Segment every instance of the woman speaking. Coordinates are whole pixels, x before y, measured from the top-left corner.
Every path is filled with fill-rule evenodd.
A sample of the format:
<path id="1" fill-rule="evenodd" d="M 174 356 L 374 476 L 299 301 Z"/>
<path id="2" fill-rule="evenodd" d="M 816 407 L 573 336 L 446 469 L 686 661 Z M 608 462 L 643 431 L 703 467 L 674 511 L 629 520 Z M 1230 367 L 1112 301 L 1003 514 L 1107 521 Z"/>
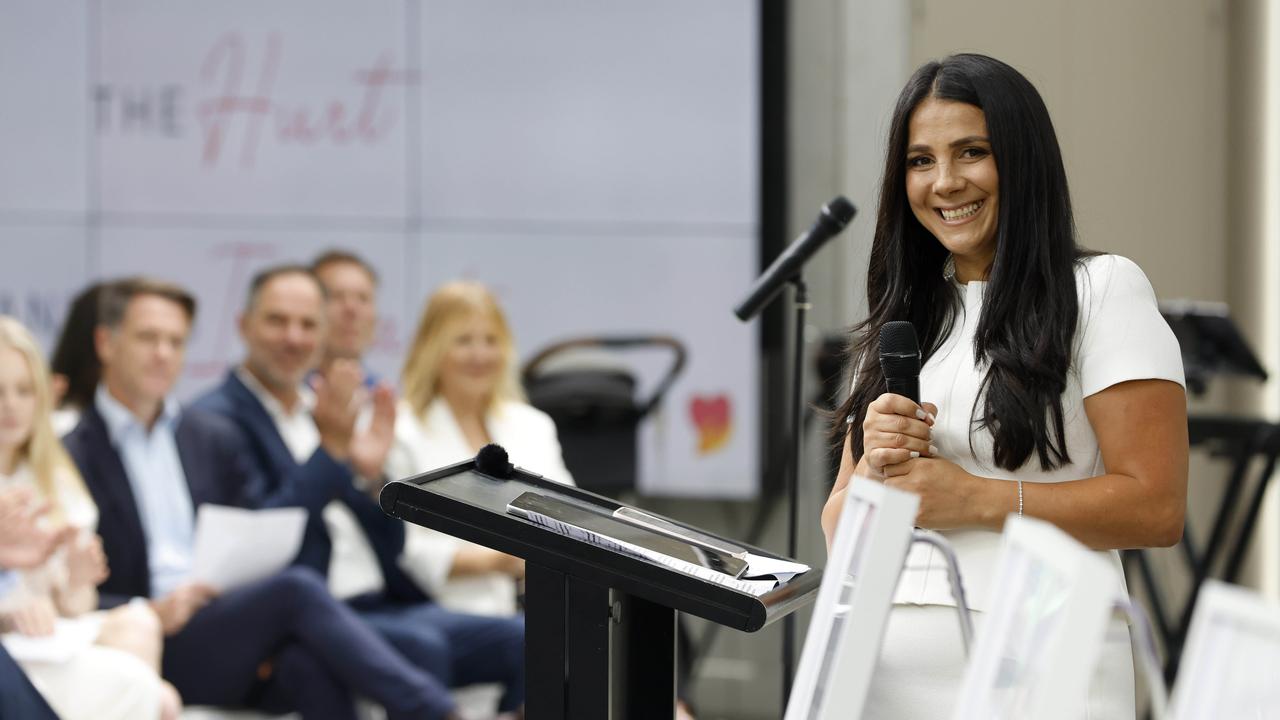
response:
<path id="1" fill-rule="evenodd" d="M 976 620 L 991 602 L 1000 531 L 1008 514 L 1042 518 L 1106 555 L 1120 573 L 1118 548 L 1173 545 L 1181 536 L 1186 500 L 1188 449 L 1185 390 L 1178 342 L 1159 313 L 1151 284 L 1129 259 L 1085 250 L 1078 244 L 1061 153 L 1045 104 L 1030 82 L 1010 66 L 983 55 L 963 54 L 928 63 L 915 72 L 898 98 L 890 130 L 868 278 L 869 317 L 854 328 L 849 357 L 854 391 L 837 415 L 837 432 L 845 437 L 841 469 L 822 514 L 823 531 L 831 542 L 851 475 L 869 477 L 920 496 L 917 526 L 944 532 L 955 548 Z M 866 718 L 935 718 L 949 716 L 963 675 L 964 655 L 942 558 L 923 546 L 912 550 L 900 579 L 866 713 Z M 1080 699 L 1079 718 L 1133 718 L 1136 712 L 1128 630 L 1118 621 L 1111 626 L 1088 697 Z M 919 380 L 922 404 L 888 392 L 876 349 L 880 328 L 889 321 L 910 321 L 919 336 L 923 362 Z"/>

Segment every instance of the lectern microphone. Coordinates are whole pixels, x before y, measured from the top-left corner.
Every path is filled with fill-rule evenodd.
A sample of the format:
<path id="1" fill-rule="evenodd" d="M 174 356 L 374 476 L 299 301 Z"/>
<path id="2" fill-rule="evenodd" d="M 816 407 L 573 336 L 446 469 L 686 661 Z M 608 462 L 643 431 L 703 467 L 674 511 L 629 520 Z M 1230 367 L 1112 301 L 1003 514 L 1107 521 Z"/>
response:
<path id="1" fill-rule="evenodd" d="M 475 460 L 476 470 L 486 475 L 500 479 L 511 478 L 514 466 L 509 460 L 508 453 L 502 446 L 491 443 L 482 447 L 478 453 Z"/>
<path id="2" fill-rule="evenodd" d="M 808 231 L 795 240 L 769 267 L 759 278 L 746 297 L 733 311 L 740 320 L 747 321 L 759 313 L 782 289 L 785 284 L 798 274 L 808 259 L 830 239 L 840 232 L 854 217 L 856 209 L 851 202 L 842 196 L 837 196 L 822 208 L 820 215 Z"/>

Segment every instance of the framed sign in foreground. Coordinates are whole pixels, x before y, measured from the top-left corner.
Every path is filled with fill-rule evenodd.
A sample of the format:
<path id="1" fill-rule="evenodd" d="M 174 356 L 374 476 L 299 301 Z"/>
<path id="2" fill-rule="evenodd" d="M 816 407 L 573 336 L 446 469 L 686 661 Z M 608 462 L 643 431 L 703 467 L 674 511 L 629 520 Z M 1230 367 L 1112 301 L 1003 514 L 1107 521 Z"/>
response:
<path id="1" fill-rule="evenodd" d="M 859 717 L 877 660 L 893 596 L 911 538 L 919 500 L 916 495 L 896 490 L 866 478 L 852 479 L 830 554 L 784 720 L 818 720 Z"/>

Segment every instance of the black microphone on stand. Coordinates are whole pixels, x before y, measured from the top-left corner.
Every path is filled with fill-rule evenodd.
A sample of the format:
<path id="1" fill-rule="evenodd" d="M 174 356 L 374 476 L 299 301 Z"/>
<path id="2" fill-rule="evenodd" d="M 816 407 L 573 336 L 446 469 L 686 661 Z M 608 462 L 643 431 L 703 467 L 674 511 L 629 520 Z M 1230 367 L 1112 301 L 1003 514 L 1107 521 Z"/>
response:
<path id="1" fill-rule="evenodd" d="M 734 311 L 739 320 L 747 321 L 760 312 L 800 271 L 809 258 L 829 240 L 840 232 L 854 217 L 856 209 L 850 201 L 842 196 L 837 196 L 825 205 L 810 229 L 790 244 L 763 273 Z"/>
<path id="2" fill-rule="evenodd" d="M 882 326 L 879 337 L 879 357 L 888 392 L 904 396 L 919 404 L 920 400 L 919 379 L 921 364 L 921 354 L 914 326 L 909 321 L 889 321 Z"/>

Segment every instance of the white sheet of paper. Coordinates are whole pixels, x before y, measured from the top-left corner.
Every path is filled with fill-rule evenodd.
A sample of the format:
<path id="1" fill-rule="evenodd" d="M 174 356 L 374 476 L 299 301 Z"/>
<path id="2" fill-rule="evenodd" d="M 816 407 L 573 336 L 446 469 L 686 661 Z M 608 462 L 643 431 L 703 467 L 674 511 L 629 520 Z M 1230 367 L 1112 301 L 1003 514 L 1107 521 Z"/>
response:
<path id="1" fill-rule="evenodd" d="M 57 618 L 54 634 L 46 637 L 30 637 L 15 633 L 3 634 L 3 647 L 18 662 L 47 663 L 65 663 L 95 642 L 100 632 L 101 626 L 101 616 L 93 614 L 71 619 Z"/>
<path id="2" fill-rule="evenodd" d="M 302 508 L 283 508 L 255 510 L 205 504 L 198 508 L 195 536 L 195 557 L 193 567 L 193 580 L 207 583 L 224 592 L 268 577 L 282 570 L 290 564 L 297 554 L 301 544 L 308 513 Z"/>
<path id="3" fill-rule="evenodd" d="M 811 569 L 808 565 L 786 560 L 758 555 L 747 552 L 748 568 L 742 577 L 756 579 L 772 576 L 782 583 L 788 582 L 796 575 L 806 572 Z"/>

